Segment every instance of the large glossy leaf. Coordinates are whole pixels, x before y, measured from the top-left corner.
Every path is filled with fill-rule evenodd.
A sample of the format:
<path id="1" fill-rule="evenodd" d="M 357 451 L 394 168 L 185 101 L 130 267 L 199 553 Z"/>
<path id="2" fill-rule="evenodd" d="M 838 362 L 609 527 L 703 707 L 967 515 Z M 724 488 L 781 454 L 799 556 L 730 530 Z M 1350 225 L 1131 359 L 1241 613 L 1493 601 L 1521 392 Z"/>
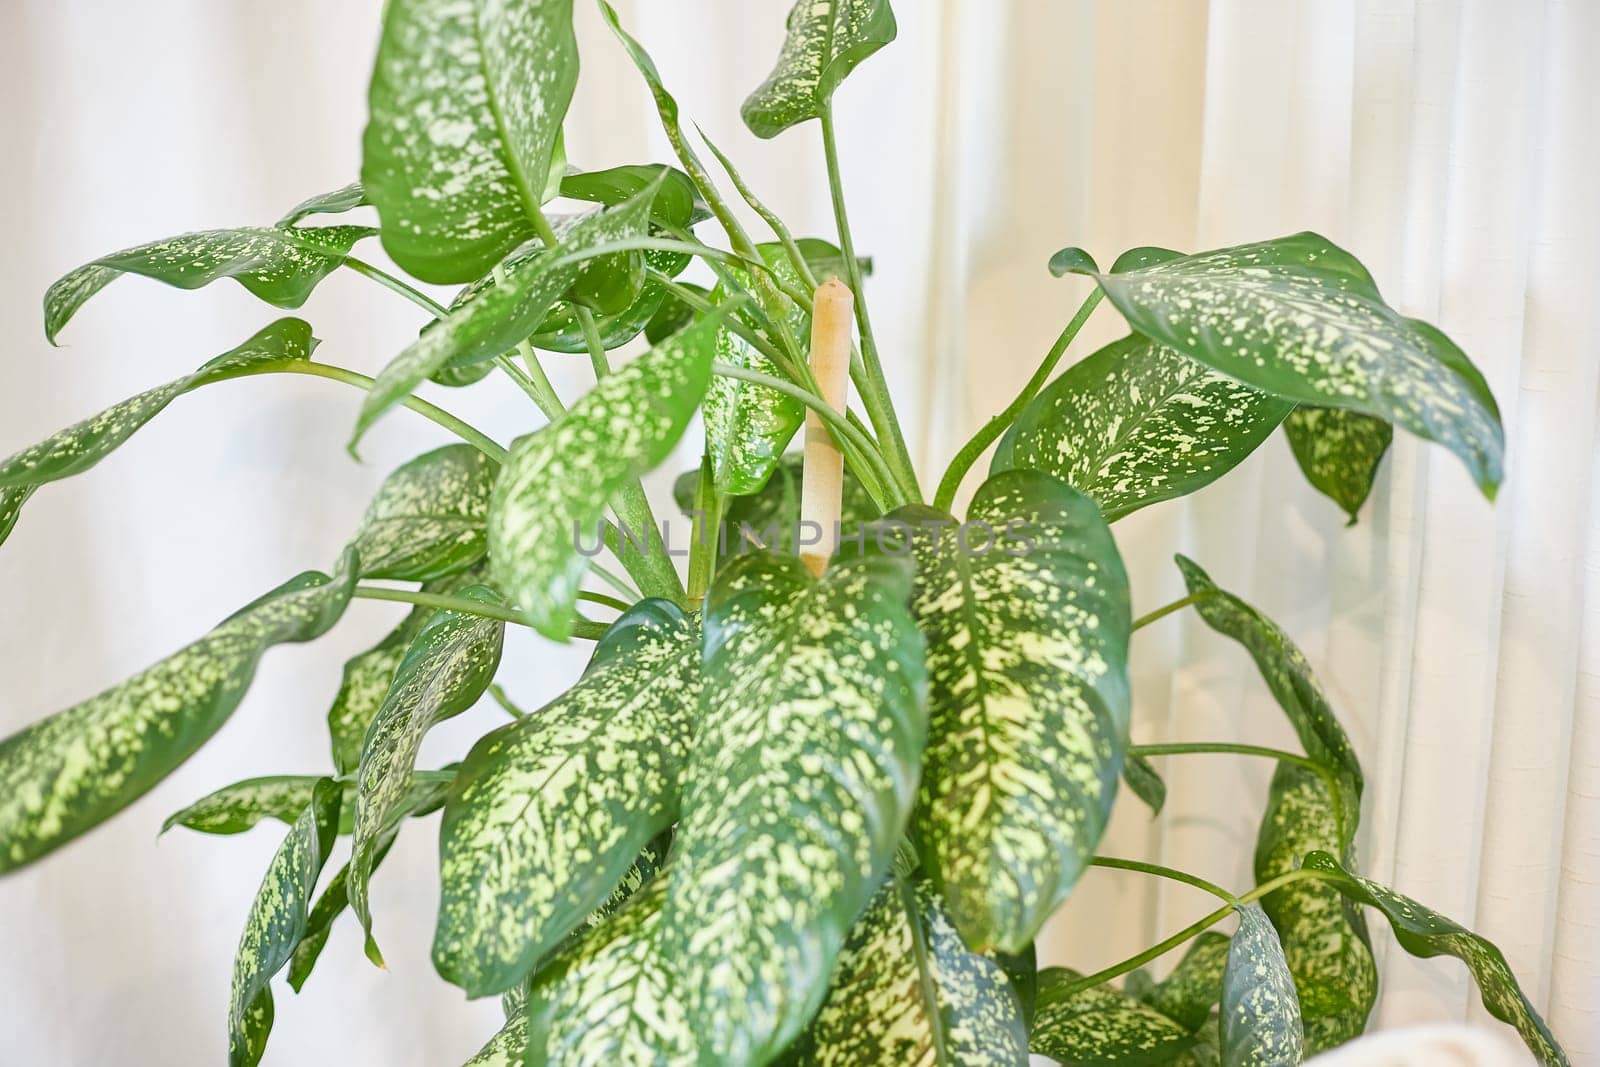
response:
<path id="1" fill-rule="evenodd" d="M 651 222 L 679 229 L 687 228 L 709 217 L 710 213 L 688 175 L 675 168 L 660 164 L 619 166 L 597 171 L 576 171 L 563 176 L 560 183 L 560 196 L 609 206 L 622 203 L 661 178 L 663 182 L 652 204 Z"/>
<path id="2" fill-rule="evenodd" d="M 253 366 L 277 361 L 308 359 L 318 343 L 306 321 L 286 317 L 269 325 L 236 347 L 212 359 L 192 373 L 118 403 L 0 462 L 0 489 L 21 490 L 81 473 L 94 466 L 160 413 L 177 397 L 200 386 L 228 378 Z"/>
<path id="3" fill-rule="evenodd" d="M 997 961 L 969 951 L 949 919 L 936 889 L 914 875 L 895 872 L 887 879 L 852 930 L 836 967 L 828 996 L 794 1053 L 792 1063 L 808 1067 L 1027 1067 L 1027 1031 L 1018 998 Z"/>
<path id="4" fill-rule="evenodd" d="M 1281 628 L 1245 602 L 1217 587 L 1199 566 L 1180 556 L 1177 560 L 1190 593 L 1200 596 L 1195 608 L 1211 628 L 1240 642 L 1249 652 L 1310 757 L 1326 770 L 1325 776 L 1295 765 L 1280 764 L 1275 773 L 1258 840 L 1255 858 L 1255 874 L 1261 882 L 1293 870 L 1308 852 L 1321 848 L 1352 859 L 1364 778 L 1354 752 L 1306 659 Z M 1296 883 L 1267 896 L 1262 905 L 1278 930 L 1298 988 L 1308 1053 L 1313 1054 L 1361 1034 L 1376 996 L 1377 976 L 1365 924 L 1358 912 L 1344 907 L 1332 889 L 1313 883 Z"/>
<path id="5" fill-rule="evenodd" d="M 368 932 L 369 955 L 376 956 L 367 883 L 379 847 L 405 814 L 404 804 L 423 737 L 434 725 L 467 710 L 483 695 L 500 665 L 505 624 L 499 620 L 459 611 L 439 611 L 423 626 L 401 660 L 387 694 L 369 728 L 356 777 L 355 811 L 349 891 L 350 903 Z M 485 586 L 471 586 L 458 593 L 461 599 L 498 606 L 499 598 Z"/>
<path id="6" fill-rule="evenodd" d="M 801 402 L 762 385 L 719 375 L 713 378 L 705 400 L 706 453 L 711 457 L 714 482 L 719 493 L 728 496 L 752 494 L 762 489 L 806 415 Z M 716 335 L 716 360 L 779 378 L 784 376 L 769 358 L 728 327 Z M 803 346 L 809 338 L 810 314 L 784 296 L 778 297 L 786 309 L 781 326 Z M 780 244 L 763 244 L 757 250 L 778 276 L 799 283 L 798 274 Z M 712 303 L 719 303 L 734 296 L 723 283 L 712 292 Z M 730 273 L 749 284 L 749 275 L 736 269 Z"/>
<path id="7" fill-rule="evenodd" d="M 666 290 L 656 282 L 646 282 L 633 302 L 621 311 L 611 315 L 591 316 L 602 348 L 609 351 L 620 347 L 644 331 L 660 310 L 667 298 Z M 534 348 L 568 354 L 588 353 L 589 347 L 577 305 L 564 301 L 555 306 L 539 325 L 539 331 L 529 339 Z"/>
<path id="8" fill-rule="evenodd" d="M 325 276 L 342 265 L 355 243 L 375 232 L 371 227 L 343 225 L 323 227 L 264 227 L 215 230 L 185 234 L 103 256 L 72 271 L 51 285 L 44 298 L 45 330 L 51 342 L 85 302 L 117 277 L 130 272 L 185 289 L 196 289 L 223 278 L 232 278 L 260 299 L 280 308 L 298 308 Z"/>
<path id="9" fill-rule="evenodd" d="M 308 978 L 326 943 L 335 921 L 349 906 L 349 883 L 351 864 L 347 862 L 332 877 L 310 911 L 303 934 L 289 961 L 288 982 L 297 993 Z M 441 806 L 456 772 L 451 770 L 417 772 L 413 777 L 411 787 L 404 801 L 404 814 L 419 817 L 429 814 Z M 399 831 L 397 824 L 383 838 L 373 856 L 372 872 L 380 866 Z M 346 782 L 345 800 L 341 808 L 341 824 L 347 822 L 352 790 Z M 341 825 L 341 832 L 346 832 L 346 827 Z"/>
<path id="10" fill-rule="evenodd" d="M 592 538 L 609 499 L 619 490 L 664 460 L 681 436 L 705 392 L 710 377 L 711 345 L 719 321 L 708 318 L 683 330 L 604 379 L 552 423 L 516 442 L 494 487 L 489 516 L 490 567 L 498 585 L 542 634 L 561 641 L 570 635 L 575 618 L 576 595 L 589 561 L 579 550 L 579 538 Z M 624 532 L 643 539 L 647 530 Z"/>
<path id="11" fill-rule="evenodd" d="M 1047 474 L 1019 470 L 992 477 L 976 494 L 965 525 L 920 504 L 901 509 L 882 519 L 870 550 L 894 553 L 893 530 L 917 530 L 909 539 L 918 569 L 913 609 L 928 642 L 931 732 L 914 826 L 921 848 L 962 934 L 973 947 L 1017 951 L 1031 942 L 1043 922 L 1069 894 L 1104 831 L 1127 741 L 1129 697 L 1127 653 L 1131 622 L 1126 574 L 1109 530 L 1092 500 Z"/>
<path id="12" fill-rule="evenodd" d="M 472 445 L 454 444 L 424 454 L 403 465 L 387 478 L 369 507 L 354 542 L 365 577 L 425 581 L 456 573 L 480 561 L 487 549 L 486 526 L 489 498 L 499 466 Z"/>
<path id="13" fill-rule="evenodd" d="M 1229 937 L 1213 931 L 1207 931 L 1197 937 L 1169 975 L 1160 982 L 1151 982 L 1146 990 L 1135 994 L 1139 1000 L 1193 1031 L 1200 1028 L 1218 1004 L 1222 991 L 1223 975 L 1229 952 Z"/>
<path id="14" fill-rule="evenodd" d="M 1064 1065 L 1147 1067 L 1177 1062 L 1197 1043 L 1194 1036 L 1186 1027 L 1106 984 L 1074 992 L 1072 986 L 1082 976 L 1065 968 L 1053 967 L 1040 972 L 1038 998 L 1030 1040 L 1030 1050 Z"/>
<path id="15" fill-rule="evenodd" d="M 696 974 L 684 987 L 686 1013 L 704 1051 L 727 1064 L 764 1063 L 792 1040 L 819 1005 L 844 936 L 886 872 L 911 808 L 927 726 L 923 639 L 906 607 L 911 582 L 903 560 L 865 559 L 837 564 L 815 581 L 797 558 L 762 555 L 746 557 L 719 575 L 705 606 L 705 717 L 685 774 L 685 800 L 662 922 L 666 953 L 678 961 L 695 961 Z"/>
<path id="16" fill-rule="evenodd" d="M 624 203 L 580 217 L 559 233 L 560 243 L 553 251 L 535 243 L 515 252 L 486 281 L 467 290 L 444 319 L 432 325 L 380 371 L 363 404 L 355 432 L 356 441 L 381 414 L 410 394 L 419 384 L 446 367 L 460 368 L 490 360 L 509 350 L 534 333 L 548 311 L 577 278 L 580 271 L 579 257 L 598 246 L 645 232 L 654 185 Z"/>
<path id="17" fill-rule="evenodd" d="M 1504 437 L 1496 404 L 1480 372 L 1457 346 L 1431 324 L 1403 317 L 1385 304 L 1369 273 L 1352 255 L 1317 234 L 1302 234 L 1186 256 L 1145 248 L 1127 254 L 1107 273 L 1096 273 L 1086 264 L 1072 268 L 1092 275 L 1136 332 L 1176 349 L 1254 387 L 1302 404 L 1340 408 L 1375 416 L 1445 446 L 1462 459 L 1485 494 L 1492 498 L 1502 476 Z"/>
<path id="18" fill-rule="evenodd" d="M 243 697 L 263 653 L 274 644 L 314 639 L 332 626 L 347 605 L 355 580 L 353 559 L 348 553 L 332 578 L 313 571 L 299 576 L 229 618 L 201 639 L 141 673 L 84 702 L 34 724 L 0 742 L 0 872 L 17 868 L 83 833 L 141 796 L 193 753 L 226 721 Z"/>
<path id="19" fill-rule="evenodd" d="M 1296 1067 L 1303 1059 L 1304 1047 L 1299 1001 L 1276 929 L 1258 904 L 1250 904 L 1239 907 L 1239 928 L 1231 940 L 1222 982 L 1220 1032 L 1224 1067 Z"/>
<path id="20" fill-rule="evenodd" d="M 1370 880 L 1351 874 L 1326 852 L 1307 855 L 1305 868 L 1322 872 L 1326 883 L 1355 903 L 1374 907 L 1388 920 L 1400 945 L 1412 955 L 1425 958 L 1446 954 L 1464 962 L 1476 982 L 1485 1008 L 1495 1017 L 1514 1026 L 1531 1052 L 1547 1067 L 1567 1067 L 1567 1057 L 1518 984 L 1502 952 L 1490 942 L 1426 906 Z"/>
<path id="21" fill-rule="evenodd" d="M 532 219 L 540 210 L 579 67 L 570 0 L 393 0 L 387 6 L 369 96 L 370 119 L 365 133 L 362 180 L 381 217 L 384 247 L 399 265 L 425 282 L 467 282 L 482 275 L 514 247 L 538 234 Z"/>
<path id="22" fill-rule="evenodd" d="M 863 60 L 896 38 L 897 26 L 888 0 L 796 0 L 787 19 L 787 35 L 776 65 L 767 78 L 744 102 L 740 110 L 747 126 L 759 137 L 770 138 L 790 126 L 820 116 L 838 85 Z"/>
<path id="23" fill-rule="evenodd" d="M 1380 463 L 1392 442 L 1393 427 L 1384 420 L 1357 412 L 1340 409 L 1302 406 L 1295 409 L 1284 422 L 1284 429 L 1293 453 L 1308 481 L 1342 508 L 1354 525 L 1359 510 L 1369 495 Z"/>
<path id="24" fill-rule="evenodd" d="M 230 1067 L 252 1067 L 260 1061 L 273 1021 L 273 1001 L 268 982 L 288 962 L 306 927 L 311 897 L 334 839 L 340 803 L 340 787 L 330 779 L 322 779 L 315 788 L 313 798 L 298 818 L 268 868 L 248 916 L 234 962 L 228 1025 Z"/>
<path id="25" fill-rule="evenodd" d="M 724 512 L 722 535 L 719 539 L 719 559 L 723 561 L 765 548 L 781 554 L 798 554 L 803 453 L 787 453 L 778 462 L 764 486 L 755 494 L 729 498 Z M 846 468 L 843 477 L 843 491 L 840 523 L 843 536 L 848 540 L 862 525 L 879 516 L 879 509 L 858 479 Z M 684 514 L 693 514 L 698 469 L 681 474 L 674 484 L 674 497 Z"/>
<path id="26" fill-rule="evenodd" d="M 792 1041 L 817 1009 L 846 934 L 887 870 L 912 802 L 924 731 L 922 642 L 904 605 L 911 583 L 906 567 L 891 560 L 859 560 L 837 565 L 818 581 L 793 557 L 761 555 L 744 558 L 720 573 L 705 607 L 705 715 L 685 774 L 684 801 L 669 868 L 581 943 L 562 953 L 536 980 L 529 999 L 530 1064 L 713 1063 L 736 1066 L 767 1063 Z"/>
<path id="27" fill-rule="evenodd" d="M 1267 438 L 1293 407 L 1293 403 L 1257 390 L 1147 338 L 1131 334 L 1075 364 L 1030 402 L 997 447 L 991 470 L 1038 469 L 1055 475 L 1096 499 L 1109 522 L 1147 505 L 1192 493 L 1227 473 Z"/>
<path id="28" fill-rule="evenodd" d="M 677 817 L 680 765 L 686 760 L 698 701 L 700 668 L 698 627 L 667 601 L 647 600 L 627 612 L 606 634 L 584 679 L 546 708 L 488 734 L 471 750 L 449 800 L 441 829 L 441 905 L 433 952 L 438 972 L 474 996 L 507 990 L 604 903 L 651 840 Z"/>

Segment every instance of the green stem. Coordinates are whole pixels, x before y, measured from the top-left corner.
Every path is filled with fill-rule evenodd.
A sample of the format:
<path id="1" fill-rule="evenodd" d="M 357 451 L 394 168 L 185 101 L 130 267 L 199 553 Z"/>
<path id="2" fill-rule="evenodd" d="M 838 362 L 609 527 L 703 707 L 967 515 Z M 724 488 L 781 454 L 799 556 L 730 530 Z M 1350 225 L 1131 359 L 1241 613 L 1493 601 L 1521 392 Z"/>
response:
<path id="1" fill-rule="evenodd" d="M 1090 865 L 1105 868 L 1140 872 L 1183 883 L 1202 890 L 1232 905 L 1237 902 L 1237 898 L 1230 892 L 1213 883 L 1191 873 L 1161 865 L 1136 860 L 1098 856 L 1091 859 Z"/>
<path id="2" fill-rule="evenodd" d="M 726 500 L 716 489 L 711 458 L 708 452 L 702 455 L 693 504 L 695 523 L 688 570 L 687 593 L 692 606 L 702 602 L 714 576 L 717 558 L 719 533 Z"/>
<path id="3" fill-rule="evenodd" d="M 207 376 L 197 381 L 196 386 L 238 378 L 277 373 L 301 374 L 342 382 L 368 391 L 374 382 L 373 378 L 341 367 L 299 359 L 283 359 L 227 370 Z M 497 463 L 503 463 L 507 455 L 507 450 L 473 426 L 430 403 L 415 396 L 407 396 L 402 404 L 460 437 Z"/>
<path id="4" fill-rule="evenodd" d="M 832 205 L 849 282 L 854 294 L 854 308 L 859 328 L 864 372 L 856 383 L 865 408 L 884 451 L 884 457 L 897 482 L 912 501 L 921 503 L 922 496 L 908 450 L 892 403 L 871 325 L 860 263 L 856 255 L 844 197 L 831 103 L 824 103 L 820 117 Z"/>
<path id="5" fill-rule="evenodd" d="M 362 584 L 356 586 L 352 594 L 357 598 L 381 601 L 397 602 L 473 615 L 525 626 L 530 625 L 515 609 L 489 604 L 482 601 L 412 590 Z M 607 625 L 581 618 L 575 623 L 574 636 L 595 641 L 606 631 Z"/>
<path id="6" fill-rule="evenodd" d="M 1190 754 L 1232 754 L 1262 757 L 1302 767 L 1320 774 L 1325 771 L 1321 766 L 1305 756 L 1284 750 L 1262 746 L 1225 742 L 1197 742 L 1193 743 L 1167 743 L 1129 746 L 1128 755 L 1151 757 Z"/>
<path id="7" fill-rule="evenodd" d="M 627 580 L 595 562 L 591 561 L 588 568 L 610 586 L 625 597 L 632 598 L 630 603 L 634 603 L 643 598 L 639 591 L 630 584 Z"/>
<path id="8" fill-rule="evenodd" d="M 993 417 L 958 451 L 941 480 L 935 496 L 935 507 L 949 511 L 962 481 L 972 466 L 984 452 L 1020 415 L 1026 406 L 1042 389 L 1067 349 L 1104 295 L 1099 288 L 1094 288 L 1056 340 L 1036 371 L 1013 401 L 1001 412 Z"/>
<path id="9" fill-rule="evenodd" d="M 1129 958 L 1068 984 L 1061 995 L 1069 996 L 1109 981 L 1137 969 L 1179 946 L 1234 913 L 1237 905 L 1230 903 L 1214 911 L 1155 945 Z M 1237 899 L 1238 905 L 1254 902 L 1285 886 L 1304 880 L 1326 880 L 1329 876 L 1319 870 L 1297 869 L 1261 884 Z"/>
<path id="10" fill-rule="evenodd" d="M 615 609 L 620 612 L 626 612 L 632 608 L 630 604 L 609 595 L 588 590 L 580 590 L 577 595 L 578 600 L 586 601 Z"/>
<path id="11" fill-rule="evenodd" d="M 581 305 L 573 304 L 574 311 L 584 337 L 589 354 L 592 368 L 597 381 L 609 375 L 611 370 L 605 351 L 603 342 L 590 309 Z"/>
<path id="12" fill-rule="evenodd" d="M 1138 618 L 1132 623 L 1131 631 L 1136 631 L 1188 606 L 1198 603 L 1206 599 L 1211 595 L 1211 591 L 1203 591 L 1189 595 L 1162 606 Z"/>
<path id="13" fill-rule="evenodd" d="M 409 300 L 437 318 L 444 318 L 448 313 L 448 309 L 402 280 L 362 260 L 347 255 L 342 264 L 351 270 L 372 280 Z"/>
<path id="14" fill-rule="evenodd" d="M 755 195 L 732 162 L 701 129 L 700 136 L 719 163 L 741 197 L 766 223 L 783 246 L 796 272 L 808 289 L 814 291 L 819 283 L 792 234 L 782 220 Z"/>

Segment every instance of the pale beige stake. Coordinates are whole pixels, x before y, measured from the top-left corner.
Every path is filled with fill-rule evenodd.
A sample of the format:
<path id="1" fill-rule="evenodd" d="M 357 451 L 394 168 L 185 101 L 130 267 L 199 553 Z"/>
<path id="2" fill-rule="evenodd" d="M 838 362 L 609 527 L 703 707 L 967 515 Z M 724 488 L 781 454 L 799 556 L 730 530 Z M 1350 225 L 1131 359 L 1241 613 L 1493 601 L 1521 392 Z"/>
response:
<path id="1" fill-rule="evenodd" d="M 802 548 L 801 559 L 814 575 L 821 575 L 837 545 L 842 503 L 843 457 L 827 427 L 815 411 L 807 409 L 801 505 L 801 533 L 806 541 L 820 529 L 820 542 Z M 839 279 L 830 279 L 816 288 L 813 304 L 810 366 L 822 398 L 835 410 L 843 413 L 847 406 L 853 313 L 853 293 Z"/>

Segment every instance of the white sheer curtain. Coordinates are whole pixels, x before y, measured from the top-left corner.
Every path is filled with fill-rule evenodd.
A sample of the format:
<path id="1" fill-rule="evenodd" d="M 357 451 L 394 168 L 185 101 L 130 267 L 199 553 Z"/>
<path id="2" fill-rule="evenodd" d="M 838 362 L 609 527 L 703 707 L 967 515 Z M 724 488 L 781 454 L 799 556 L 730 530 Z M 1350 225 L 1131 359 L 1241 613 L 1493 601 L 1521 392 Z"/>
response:
<path id="1" fill-rule="evenodd" d="M 860 246 L 875 257 L 872 306 L 914 445 L 930 473 L 1021 384 L 1085 290 L 1042 269 L 1055 247 L 1081 243 L 1104 260 L 1137 243 L 1204 248 L 1313 227 L 1359 254 L 1397 307 L 1438 322 L 1478 360 L 1501 399 L 1510 441 L 1507 484 L 1492 508 L 1450 457 L 1401 438 L 1357 527 L 1304 485 L 1280 440 L 1204 494 L 1131 517 L 1117 528 L 1142 611 L 1180 593 L 1171 553 L 1181 550 L 1288 627 L 1317 666 L 1369 770 L 1363 848 L 1365 870 L 1493 937 L 1577 1063 L 1600 1063 L 1600 499 L 1593 490 L 1600 289 L 1599 3 L 1441 0 L 1008 0 L 902 0 L 900 42 L 861 68 L 840 95 L 842 149 Z M 130 279 L 95 300 L 52 352 L 39 331 L 38 295 L 59 272 L 106 249 L 190 228 L 270 220 L 291 202 L 354 177 L 379 1 L 218 5 L 186 0 L 129 5 L 28 0 L 0 10 L 4 141 L 0 452 L 230 348 L 271 314 L 230 285 L 184 294 Z M 1 733 L 91 693 L 177 646 L 290 572 L 328 565 L 384 470 L 423 447 L 399 413 L 371 437 L 363 467 L 342 456 L 354 398 L 329 383 L 255 380 L 187 398 L 96 472 L 38 493 L 0 556 Z M 319 770 L 326 761 L 321 719 L 343 658 L 377 637 L 393 613 L 362 604 L 328 640 L 271 654 L 247 703 L 207 750 L 113 825 L 0 886 L 0 1062 L 215 1062 L 222 1054 L 228 971 L 238 927 L 278 832 L 150 840 L 163 815 L 211 788 L 250 774 Z M 304 997 L 282 992 L 267 1062 L 456 1063 L 497 1025 L 493 1004 L 463 1005 L 426 960 L 435 900 L 431 824 L 403 839 L 374 890 L 389 973 L 365 964 L 352 928 L 338 930 Z M 799 231 L 832 229 L 814 130 L 757 143 L 739 127 L 735 106 L 775 54 L 784 4 L 731 0 L 619 3 L 684 105 Z M 1240 650 L 1181 617 L 1137 636 L 1135 734 L 1141 739 L 1292 739 Z M 1169 759 L 1168 813 L 1154 822 L 1132 802 L 1120 806 L 1105 851 L 1152 858 L 1244 886 L 1269 767 L 1227 757 Z M 1044 958 L 1090 969 L 1128 954 L 1208 907 L 1183 888 L 1093 871 L 1044 939 Z M 583 167 L 667 157 L 643 91 L 586 3 L 584 69 L 569 153 Z M 418 326 L 409 308 L 352 276 L 333 278 L 306 308 L 332 361 L 370 370 Z M 1382 1025 L 1482 1017 L 1459 964 L 1408 959 L 1382 931 Z M 520 637 L 508 649 L 513 692 L 534 704 L 574 677 L 579 655 Z M 488 385 L 444 397 L 453 408 L 506 436 L 527 425 L 522 398 Z M 496 714 L 486 707 L 436 732 L 425 758 L 446 761 Z M 1115 313 L 1101 311 L 1076 352 L 1118 335 Z M 582 388 L 579 360 L 555 368 L 560 387 Z"/>

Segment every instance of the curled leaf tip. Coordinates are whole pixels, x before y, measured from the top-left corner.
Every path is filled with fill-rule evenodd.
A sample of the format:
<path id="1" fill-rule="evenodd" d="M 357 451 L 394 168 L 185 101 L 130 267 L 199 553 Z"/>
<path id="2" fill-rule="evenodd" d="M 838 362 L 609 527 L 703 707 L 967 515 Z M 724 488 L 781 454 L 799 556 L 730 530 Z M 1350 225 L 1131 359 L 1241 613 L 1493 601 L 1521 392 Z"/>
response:
<path id="1" fill-rule="evenodd" d="M 1051 256 L 1047 268 L 1054 277 L 1061 277 L 1069 273 L 1083 274 L 1092 276 L 1099 273 L 1099 269 L 1094 258 L 1084 249 L 1074 246 L 1061 249 Z"/>

